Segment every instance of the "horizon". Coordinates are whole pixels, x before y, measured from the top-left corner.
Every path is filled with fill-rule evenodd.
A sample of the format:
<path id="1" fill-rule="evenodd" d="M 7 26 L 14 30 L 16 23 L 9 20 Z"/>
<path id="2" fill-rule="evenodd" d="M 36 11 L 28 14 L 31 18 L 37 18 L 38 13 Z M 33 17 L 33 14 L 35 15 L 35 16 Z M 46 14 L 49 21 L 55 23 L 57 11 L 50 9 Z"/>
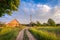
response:
<path id="1" fill-rule="evenodd" d="M 34 22 L 38 21 L 42 23 L 48 22 L 46 21 L 50 18 L 52 18 L 55 22 L 60 24 L 60 0 L 51 0 L 53 1 L 49 0 L 37 0 L 39 1 L 35 0 L 20 0 L 20 4 L 18 10 L 19 11 L 13 11 L 13 14 L 10 16 L 6 14 L 4 16 L 0 17 L 0 21 L 3 22 L 7 23 L 14 19 L 16 19 L 20 22 L 18 23 L 26 24 L 30 23 L 30 13 L 32 16 L 32 21 Z"/>

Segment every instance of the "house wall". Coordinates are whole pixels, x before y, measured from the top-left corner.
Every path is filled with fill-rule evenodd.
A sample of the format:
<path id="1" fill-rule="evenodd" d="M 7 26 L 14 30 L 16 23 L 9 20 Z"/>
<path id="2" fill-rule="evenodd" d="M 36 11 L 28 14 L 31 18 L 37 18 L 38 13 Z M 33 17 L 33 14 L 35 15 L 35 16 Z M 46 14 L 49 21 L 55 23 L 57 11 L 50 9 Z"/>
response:
<path id="1" fill-rule="evenodd" d="M 16 20 L 14 20 L 7 24 L 8 26 L 15 27 L 20 26 L 20 23 Z"/>

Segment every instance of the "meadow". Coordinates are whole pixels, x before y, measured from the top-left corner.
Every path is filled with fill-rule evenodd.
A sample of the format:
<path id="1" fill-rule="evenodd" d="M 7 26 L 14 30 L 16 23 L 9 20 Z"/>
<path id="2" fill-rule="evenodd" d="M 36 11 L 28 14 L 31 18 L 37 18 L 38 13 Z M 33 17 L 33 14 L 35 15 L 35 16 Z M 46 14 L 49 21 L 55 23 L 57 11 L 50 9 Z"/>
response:
<path id="1" fill-rule="evenodd" d="M 18 36 L 19 31 L 23 29 L 23 27 L 13 27 L 15 28 L 11 27 L 4 27 L 0 28 L 0 40 L 16 40 L 17 34 Z"/>
<path id="2" fill-rule="evenodd" d="M 32 33 L 32 36 L 33 34 L 36 39 L 37 37 L 37 40 L 60 40 L 60 27 L 33 27 L 28 30 Z"/>
<path id="3" fill-rule="evenodd" d="M 34 37 L 38 40 L 60 40 L 60 27 L 48 27 L 50 26 L 46 27 L 41 27 L 43 26 L 39 27 L 29 27 L 29 30 Z M 25 28 L 27 26 L 22 26 L 18 27 L 0 27 L 0 40 L 16 40 L 16 38 L 21 30 Z M 24 30 L 24 33 L 23 40 L 29 40 L 29 39 L 27 35 L 26 30 Z"/>

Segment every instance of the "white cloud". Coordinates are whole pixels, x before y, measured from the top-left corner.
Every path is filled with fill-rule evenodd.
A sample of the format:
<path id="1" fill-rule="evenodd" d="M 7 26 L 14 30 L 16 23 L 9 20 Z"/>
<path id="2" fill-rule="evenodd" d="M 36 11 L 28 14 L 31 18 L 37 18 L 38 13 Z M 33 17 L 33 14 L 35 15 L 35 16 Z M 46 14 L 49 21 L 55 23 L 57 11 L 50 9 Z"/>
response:
<path id="1" fill-rule="evenodd" d="M 37 10 L 36 11 L 39 16 L 46 16 L 46 13 L 47 15 L 50 11 L 51 9 L 52 8 L 47 5 L 37 4 L 37 8 L 36 6 Z"/>
<path id="2" fill-rule="evenodd" d="M 49 12 L 51 8 L 47 5 L 45 5 L 37 4 L 37 7 L 41 10 L 43 11 L 41 12 L 47 13 L 45 12 Z"/>
<path id="3" fill-rule="evenodd" d="M 44 5 L 38 4 L 37 3 L 37 7 L 40 8 Z"/>
<path id="4" fill-rule="evenodd" d="M 28 13 L 29 11 L 29 9 L 27 8 L 25 8 L 23 9 L 25 13 Z"/>
<path id="5" fill-rule="evenodd" d="M 29 19 L 30 15 L 31 12 L 32 16 L 32 20 L 35 21 L 37 20 L 42 22 L 42 23 L 47 21 L 49 17 L 50 18 L 54 19 L 57 23 L 60 22 L 60 7 L 58 6 L 56 6 L 53 8 L 47 5 L 37 4 L 24 2 L 21 2 L 20 8 L 19 8 L 18 12 L 15 12 L 15 16 L 13 13 L 12 17 L 19 19 L 21 22 L 22 23 L 28 23 L 30 18 Z M 11 20 L 8 18 L 7 18 L 7 19 Z M 16 15 L 16 13 L 17 13 L 17 14 Z M 25 21 L 25 19 L 26 19 L 26 20 Z"/>
<path id="6" fill-rule="evenodd" d="M 43 5 L 43 11 L 45 12 L 49 12 L 51 8 L 47 5 Z"/>
<path id="7" fill-rule="evenodd" d="M 55 20 L 57 21 L 55 22 L 59 22 L 56 20 L 59 19 L 60 21 L 59 17 L 60 19 L 60 7 L 57 6 L 53 8 L 47 5 L 37 4 L 25 3 L 23 3 L 25 4 L 21 6 L 23 6 L 22 9 L 26 12 L 24 13 L 30 14 L 31 12 L 32 16 L 32 20 L 34 20 L 35 18 L 35 22 L 37 18 L 37 20 L 42 20 L 44 22 L 45 20 L 45 22 L 49 19 L 47 18 L 51 18 Z M 25 6 L 24 7 L 24 5 L 25 5 Z"/>
<path id="8" fill-rule="evenodd" d="M 60 16 L 60 7 L 58 6 L 57 5 L 54 9 L 54 16 L 56 17 Z"/>

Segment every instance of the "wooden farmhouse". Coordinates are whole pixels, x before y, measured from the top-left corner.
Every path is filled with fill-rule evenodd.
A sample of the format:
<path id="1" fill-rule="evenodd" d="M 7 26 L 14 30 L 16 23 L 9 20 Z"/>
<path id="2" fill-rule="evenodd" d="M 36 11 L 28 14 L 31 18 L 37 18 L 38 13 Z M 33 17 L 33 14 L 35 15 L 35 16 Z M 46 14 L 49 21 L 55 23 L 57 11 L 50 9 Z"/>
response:
<path id="1" fill-rule="evenodd" d="M 20 26 L 20 23 L 15 19 L 13 20 L 7 24 L 8 26 L 15 27 Z"/>

